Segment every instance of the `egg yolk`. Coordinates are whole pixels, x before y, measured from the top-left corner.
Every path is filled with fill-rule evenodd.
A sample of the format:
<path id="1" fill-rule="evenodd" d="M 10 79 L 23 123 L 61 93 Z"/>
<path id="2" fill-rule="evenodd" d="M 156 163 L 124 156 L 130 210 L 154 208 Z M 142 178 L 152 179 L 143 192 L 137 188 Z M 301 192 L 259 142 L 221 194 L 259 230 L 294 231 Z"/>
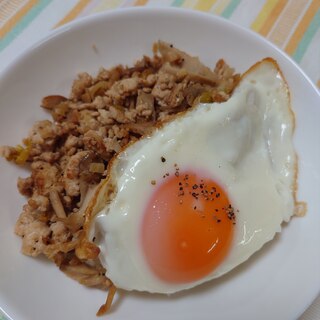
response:
<path id="1" fill-rule="evenodd" d="M 179 173 L 177 170 L 175 175 L 165 175 L 162 181 L 156 185 L 152 196 L 146 207 L 143 217 L 142 226 L 142 246 L 146 260 L 154 274 L 161 280 L 172 283 L 187 283 L 203 278 L 214 270 L 224 259 L 230 250 L 232 241 L 235 221 L 235 213 L 224 190 L 214 181 L 199 177 L 195 173 L 189 172 Z"/>

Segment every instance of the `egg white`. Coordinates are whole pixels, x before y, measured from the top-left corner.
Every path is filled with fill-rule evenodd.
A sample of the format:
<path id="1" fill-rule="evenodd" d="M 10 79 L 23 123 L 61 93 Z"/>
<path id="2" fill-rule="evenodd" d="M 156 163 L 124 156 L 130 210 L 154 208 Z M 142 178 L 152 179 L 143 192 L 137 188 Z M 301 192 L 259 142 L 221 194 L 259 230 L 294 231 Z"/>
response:
<path id="1" fill-rule="evenodd" d="M 151 135 L 140 140 L 119 153 L 109 169 L 109 182 L 115 186 L 116 191 L 113 198 L 96 217 L 92 226 L 96 241 L 101 251 L 99 258 L 107 271 L 106 275 L 118 288 L 163 293 L 171 293 L 186 289 L 220 276 L 231 270 L 246 260 L 255 252 L 274 237 L 275 233 L 281 231 L 281 223 L 290 219 L 294 212 L 297 161 L 292 140 L 294 128 L 294 115 L 291 109 L 287 85 L 276 63 L 270 59 L 265 59 L 250 69 L 242 78 L 230 99 L 225 103 L 201 104 L 154 131 Z M 140 243 L 141 220 L 147 202 L 155 188 L 151 183 L 152 179 L 160 184 L 166 172 L 173 174 L 176 162 L 182 172 L 186 169 L 202 170 L 223 186 L 233 206 L 238 209 L 234 238 L 231 250 L 225 260 L 207 276 L 197 281 L 181 284 L 173 284 L 162 281 L 153 274 L 146 261 Z M 161 157 L 165 157 L 166 161 L 161 163 Z"/>

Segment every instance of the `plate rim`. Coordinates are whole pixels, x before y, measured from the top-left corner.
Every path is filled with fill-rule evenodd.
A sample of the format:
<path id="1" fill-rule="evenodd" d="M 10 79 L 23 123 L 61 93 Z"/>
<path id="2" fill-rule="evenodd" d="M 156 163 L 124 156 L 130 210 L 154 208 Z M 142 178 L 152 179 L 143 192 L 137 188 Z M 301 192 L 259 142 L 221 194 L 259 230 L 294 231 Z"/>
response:
<path id="1" fill-rule="evenodd" d="M 188 8 L 168 7 L 129 7 L 125 8 L 117 8 L 109 11 L 94 13 L 87 16 L 81 17 L 71 21 L 48 32 L 48 34 L 34 43 L 24 50 L 23 50 L 10 62 L 0 72 L 0 81 L 18 64 L 35 50 L 43 46 L 49 41 L 50 41 L 64 33 L 68 32 L 100 19 L 107 19 L 112 16 L 143 13 L 148 14 L 156 12 L 158 14 L 166 14 L 164 13 L 172 14 L 177 13 L 183 15 L 192 15 L 216 20 L 220 23 L 228 24 L 234 28 L 238 28 L 243 32 L 261 41 L 270 46 L 291 63 L 310 85 L 318 96 L 320 99 L 320 90 L 296 61 L 284 51 L 278 47 L 266 38 L 254 31 L 225 18 L 212 13 L 204 12 Z"/>
<path id="2" fill-rule="evenodd" d="M 209 18 L 217 21 L 221 23 L 227 24 L 234 28 L 240 29 L 241 32 L 262 42 L 269 46 L 288 61 L 290 62 L 292 67 L 294 67 L 313 90 L 314 93 L 320 101 L 320 91 L 315 84 L 293 58 L 279 48 L 274 44 L 264 37 L 248 28 L 247 28 L 227 19 L 211 13 L 207 13 L 185 8 L 165 7 L 131 7 L 127 8 L 119 8 L 104 12 L 91 14 L 91 15 L 79 18 L 68 23 L 51 31 L 44 37 L 20 52 L 16 57 L 3 68 L 0 73 L 0 83 L 4 80 L 8 74 L 10 74 L 14 68 L 19 67 L 19 64 L 36 50 L 44 46 L 49 42 L 63 34 L 75 30 L 100 19 L 108 19 L 109 17 L 143 13 L 144 14 L 154 13 L 159 14 L 181 14 Z M 318 293 L 306 308 L 306 309 L 301 312 L 300 316 L 307 310 L 320 293 L 320 287 Z M 0 320 L 2 315 L 1 312 L 10 319 L 11 319 L 0 306 Z"/>

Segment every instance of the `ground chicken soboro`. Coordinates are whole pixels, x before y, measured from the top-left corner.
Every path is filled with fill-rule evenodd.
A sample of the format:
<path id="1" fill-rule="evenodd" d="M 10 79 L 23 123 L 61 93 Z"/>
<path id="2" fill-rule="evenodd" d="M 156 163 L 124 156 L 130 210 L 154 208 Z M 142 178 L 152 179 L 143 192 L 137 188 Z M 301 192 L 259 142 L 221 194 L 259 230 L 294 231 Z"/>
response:
<path id="1" fill-rule="evenodd" d="M 18 179 L 18 188 L 21 194 L 27 197 L 27 201 L 16 224 L 15 231 L 22 239 L 22 252 L 33 257 L 43 254 L 55 263 L 62 271 L 82 284 L 106 289 L 112 284 L 105 276 L 105 271 L 98 259 L 99 249 L 93 244 L 88 248 L 91 259 L 84 259 L 76 249 L 81 237 L 84 220 L 84 210 L 95 188 L 105 174 L 109 160 L 127 144 L 150 132 L 157 122 L 170 120 L 178 113 L 187 109 L 200 102 L 221 102 L 227 100 L 240 77 L 223 60 L 219 60 L 213 70 L 201 64 L 198 58 L 192 57 L 166 43 L 160 41 L 154 44 L 154 57 L 144 57 L 132 67 L 117 66 L 108 70 L 102 68 L 96 77 L 82 72 L 74 82 L 69 98 L 56 95 L 43 98 L 41 106 L 50 112 L 52 120 L 45 120 L 35 123 L 27 138 L 23 140 L 25 147 L 1 147 L 1 154 L 8 160 L 20 165 L 30 164 L 31 172 L 30 177 Z M 110 292 L 114 295 L 114 287 Z"/>

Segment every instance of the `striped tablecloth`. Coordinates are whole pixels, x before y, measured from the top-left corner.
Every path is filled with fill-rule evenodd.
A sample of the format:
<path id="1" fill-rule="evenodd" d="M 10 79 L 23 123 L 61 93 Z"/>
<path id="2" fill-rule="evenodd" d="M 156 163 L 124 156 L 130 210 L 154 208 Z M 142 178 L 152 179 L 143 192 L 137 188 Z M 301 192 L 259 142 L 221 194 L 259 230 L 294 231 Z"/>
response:
<path id="1" fill-rule="evenodd" d="M 43 37 L 50 31 L 77 18 L 120 7 L 141 6 L 160 7 L 169 6 L 180 7 L 209 12 L 213 14 L 221 16 L 245 27 L 252 29 L 268 39 L 291 56 L 297 62 L 316 85 L 320 88 L 320 0 L 11 0 L 0 0 L 0 71 L 24 49 L 30 46 Z M 301 320 L 320 320 L 320 296 L 301 318 Z M 6 319 L 0 310 L 0 320 Z"/>
<path id="2" fill-rule="evenodd" d="M 49 31 L 77 18 L 120 7 L 141 6 L 171 6 L 189 8 L 209 12 L 227 18 L 234 22 L 258 32 L 293 57 L 313 81 L 320 87 L 320 0 L 148 0 L 22 0 L 0 0 L 0 70 L 20 52 L 22 48 L 26 48 L 46 35 Z"/>

